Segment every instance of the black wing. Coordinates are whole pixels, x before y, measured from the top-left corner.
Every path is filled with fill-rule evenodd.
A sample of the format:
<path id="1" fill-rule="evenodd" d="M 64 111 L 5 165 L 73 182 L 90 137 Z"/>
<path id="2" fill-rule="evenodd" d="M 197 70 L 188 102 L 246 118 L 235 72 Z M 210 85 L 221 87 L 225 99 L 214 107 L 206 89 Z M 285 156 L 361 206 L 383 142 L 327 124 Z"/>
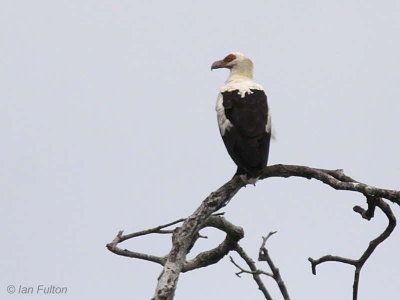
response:
<path id="1" fill-rule="evenodd" d="M 226 116 L 233 126 L 226 131 L 222 137 L 226 147 L 231 157 L 238 167 L 237 174 L 247 174 L 251 177 L 258 177 L 267 164 L 268 158 L 271 133 L 266 129 L 268 121 L 268 109 L 267 98 L 263 90 L 252 90 L 252 94 L 247 94 L 242 98 L 238 91 L 222 92 L 223 104 Z"/>

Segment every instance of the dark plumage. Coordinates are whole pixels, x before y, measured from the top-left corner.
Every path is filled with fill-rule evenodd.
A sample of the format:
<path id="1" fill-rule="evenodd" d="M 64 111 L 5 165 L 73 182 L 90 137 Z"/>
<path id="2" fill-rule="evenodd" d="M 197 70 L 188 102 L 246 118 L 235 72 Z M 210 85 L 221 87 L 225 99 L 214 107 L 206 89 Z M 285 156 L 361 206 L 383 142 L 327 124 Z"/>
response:
<path id="1" fill-rule="evenodd" d="M 211 69 L 226 68 L 230 70 L 230 74 L 225 84 L 220 90 L 217 100 L 216 110 L 219 128 L 222 137 L 229 154 L 237 166 L 237 175 L 241 175 L 242 179 L 247 183 L 254 183 L 261 174 L 268 161 L 271 132 L 271 120 L 266 96 L 263 88 L 252 80 L 253 76 L 253 65 L 252 61 L 241 53 L 231 53 L 221 60 L 217 61 L 212 64 Z"/>
<path id="2" fill-rule="evenodd" d="M 266 130 L 268 119 L 268 107 L 266 95 L 263 90 L 251 90 L 252 94 L 247 94 L 242 98 L 238 91 L 222 92 L 224 110 L 227 119 L 234 125 L 222 135 L 223 140 L 230 156 L 238 167 L 236 174 L 246 174 L 253 178 L 257 178 L 267 164 L 268 158 L 271 133 Z"/>

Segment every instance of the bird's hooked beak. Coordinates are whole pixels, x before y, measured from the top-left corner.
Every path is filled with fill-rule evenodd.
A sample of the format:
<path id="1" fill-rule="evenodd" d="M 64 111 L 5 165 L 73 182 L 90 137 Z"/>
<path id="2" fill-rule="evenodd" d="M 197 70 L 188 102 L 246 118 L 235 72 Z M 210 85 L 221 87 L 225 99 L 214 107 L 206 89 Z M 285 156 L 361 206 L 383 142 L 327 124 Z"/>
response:
<path id="1" fill-rule="evenodd" d="M 219 61 L 215 61 L 211 66 L 211 70 L 215 69 L 224 68 L 228 68 L 227 66 L 227 62 L 226 62 L 223 60 L 217 60 Z"/>

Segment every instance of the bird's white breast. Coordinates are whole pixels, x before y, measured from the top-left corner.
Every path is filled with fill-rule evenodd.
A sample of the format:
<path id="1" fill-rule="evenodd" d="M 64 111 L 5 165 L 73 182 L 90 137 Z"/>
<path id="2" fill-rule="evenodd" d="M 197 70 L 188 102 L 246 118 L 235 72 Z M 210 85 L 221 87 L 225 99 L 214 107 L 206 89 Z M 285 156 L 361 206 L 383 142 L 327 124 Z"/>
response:
<path id="1" fill-rule="evenodd" d="M 226 116 L 225 114 L 225 110 L 223 104 L 223 96 L 221 92 L 218 95 L 217 100 L 216 107 L 218 124 L 221 135 L 224 136 L 226 131 L 230 129 L 233 125 Z"/>
<path id="2" fill-rule="evenodd" d="M 266 126 L 265 131 L 271 134 L 272 125 L 271 116 L 270 107 L 268 110 L 268 115 L 267 122 Z"/>
<path id="3" fill-rule="evenodd" d="M 245 78 L 247 79 L 242 79 L 228 80 L 226 83 L 220 90 L 221 93 L 226 92 L 237 90 L 238 92 L 241 96 L 243 98 L 245 97 L 246 93 L 250 94 L 254 93 L 250 90 L 263 90 L 263 87 L 252 80 Z"/>

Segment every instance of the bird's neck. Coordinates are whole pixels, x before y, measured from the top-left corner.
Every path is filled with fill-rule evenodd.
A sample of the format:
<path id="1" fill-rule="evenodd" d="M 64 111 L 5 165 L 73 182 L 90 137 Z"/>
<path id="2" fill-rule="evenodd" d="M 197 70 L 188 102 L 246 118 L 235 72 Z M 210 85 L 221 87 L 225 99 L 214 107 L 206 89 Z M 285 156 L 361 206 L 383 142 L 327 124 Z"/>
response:
<path id="1" fill-rule="evenodd" d="M 230 74 L 227 80 L 227 82 L 233 81 L 236 80 L 252 80 L 253 78 L 253 71 L 252 67 L 246 66 L 236 66 L 230 70 Z"/>

